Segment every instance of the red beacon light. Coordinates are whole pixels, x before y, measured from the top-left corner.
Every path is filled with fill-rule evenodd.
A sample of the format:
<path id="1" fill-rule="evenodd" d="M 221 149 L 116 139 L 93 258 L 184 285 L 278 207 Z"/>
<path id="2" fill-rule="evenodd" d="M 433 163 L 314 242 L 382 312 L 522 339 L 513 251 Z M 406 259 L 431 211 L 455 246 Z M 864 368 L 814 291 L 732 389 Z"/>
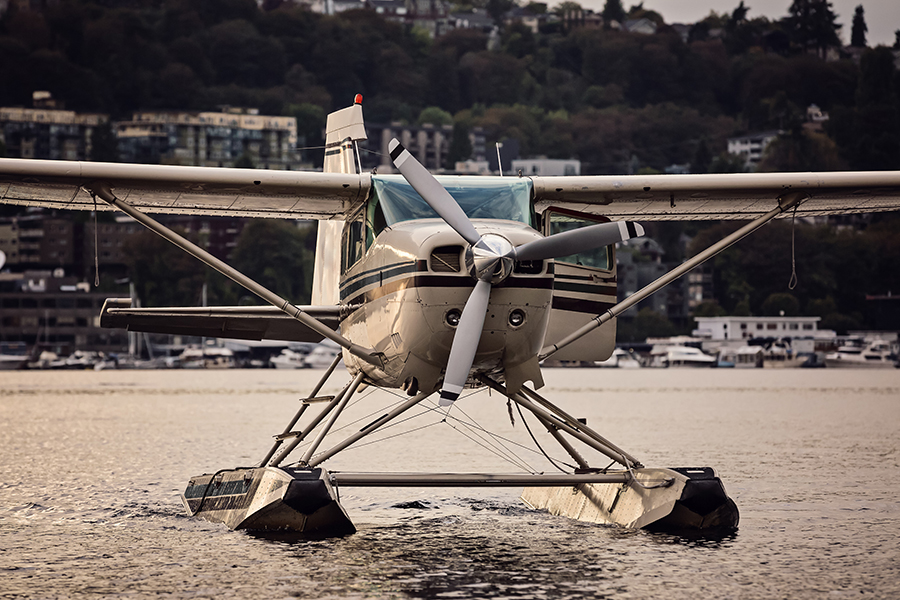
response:
<path id="1" fill-rule="evenodd" d="M 362 103 L 363 98 L 362 94 L 356 94 L 354 100 L 354 104 L 356 104 L 361 105 Z"/>

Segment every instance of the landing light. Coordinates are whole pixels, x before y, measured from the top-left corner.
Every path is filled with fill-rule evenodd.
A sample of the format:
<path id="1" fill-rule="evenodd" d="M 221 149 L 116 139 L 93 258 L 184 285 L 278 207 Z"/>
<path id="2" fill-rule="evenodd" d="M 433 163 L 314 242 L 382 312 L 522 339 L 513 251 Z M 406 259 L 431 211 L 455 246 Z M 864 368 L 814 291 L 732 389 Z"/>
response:
<path id="1" fill-rule="evenodd" d="M 521 326 L 525 321 L 525 313 L 520 309 L 514 309 L 509 315 L 508 319 L 510 326 L 516 328 Z"/>
<path id="2" fill-rule="evenodd" d="M 445 315 L 445 321 L 448 326 L 455 328 L 458 326 L 461 316 L 461 312 L 457 309 L 450 309 Z"/>

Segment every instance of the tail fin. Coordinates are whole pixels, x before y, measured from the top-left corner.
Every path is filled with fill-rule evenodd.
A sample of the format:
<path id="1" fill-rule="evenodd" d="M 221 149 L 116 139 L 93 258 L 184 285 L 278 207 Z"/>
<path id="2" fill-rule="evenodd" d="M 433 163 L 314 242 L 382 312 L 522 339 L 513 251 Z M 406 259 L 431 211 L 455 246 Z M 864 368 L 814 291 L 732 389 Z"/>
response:
<path id="1" fill-rule="evenodd" d="M 328 115 L 326 123 L 326 146 L 323 172 L 352 174 L 361 172 L 357 142 L 367 139 L 363 116 L 361 95 L 357 95 L 352 106 L 339 110 Z M 320 306 L 337 304 L 339 300 L 340 247 L 343 220 L 322 220 L 318 224 L 315 266 L 311 304 Z"/>
<path id="2" fill-rule="evenodd" d="M 324 169 L 325 173 L 346 173 L 351 174 L 360 172 L 360 165 L 357 142 L 367 139 L 364 123 L 362 108 L 362 96 L 358 94 L 352 106 L 332 113 L 328 115 L 326 125 L 326 147 Z"/>

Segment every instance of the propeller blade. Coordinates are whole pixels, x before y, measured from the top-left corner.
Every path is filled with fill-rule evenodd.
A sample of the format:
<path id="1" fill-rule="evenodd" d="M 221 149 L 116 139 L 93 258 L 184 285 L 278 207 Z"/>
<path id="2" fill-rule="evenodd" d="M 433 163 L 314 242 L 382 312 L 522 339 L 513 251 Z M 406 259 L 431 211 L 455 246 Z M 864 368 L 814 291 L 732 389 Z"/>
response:
<path id="1" fill-rule="evenodd" d="M 452 344 L 439 402 L 440 406 L 448 406 L 460 396 L 469 374 L 483 329 L 491 288 L 490 282 L 479 280 L 469 297 L 463 310 Z"/>
<path id="2" fill-rule="evenodd" d="M 532 241 L 515 248 L 515 259 L 520 261 L 549 259 L 567 256 L 644 235 L 644 231 L 640 224 L 631 222 L 620 221 L 616 222 L 601 223 L 555 234 L 544 238 Z"/>
<path id="3" fill-rule="evenodd" d="M 413 188 L 443 220 L 462 236 L 470 244 L 475 245 L 481 238 L 466 214 L 445 188 L 441 185 L 427 169 L 412 156 L 395 137 L 389 143 L 389 149 L 391 158 L 398 170 Z"/>

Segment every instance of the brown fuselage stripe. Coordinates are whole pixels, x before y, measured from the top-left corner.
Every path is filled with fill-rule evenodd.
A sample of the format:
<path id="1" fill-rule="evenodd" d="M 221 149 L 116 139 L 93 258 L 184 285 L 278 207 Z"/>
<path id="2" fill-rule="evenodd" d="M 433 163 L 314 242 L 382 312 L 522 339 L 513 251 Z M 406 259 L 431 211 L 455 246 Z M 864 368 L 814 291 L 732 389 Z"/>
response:
<path id="1" fill-rule="evenodd" d="M 474 288 L 475 282 L 471 277 L 426 275 L 416 275 L 384 284 L 364 292 L 360 293 L 348 300 L 348 304 L 358 304 L 373 301 L 388 295 L 410 288 Z M 552 289 L 553 283 L 552 277 L 538 277 L 530 278 L 512 276 L 493 287 L 498 289 L 507 288 L 534 289 Z"/>
<path id="2" fill-rule="evenodd" d="M 615 305 L 615 303 L 592 301 L 558 296 L 554 296 L 552 303 L 552 309 L 583 313 L 595 315 L 599 315 Z"/>

